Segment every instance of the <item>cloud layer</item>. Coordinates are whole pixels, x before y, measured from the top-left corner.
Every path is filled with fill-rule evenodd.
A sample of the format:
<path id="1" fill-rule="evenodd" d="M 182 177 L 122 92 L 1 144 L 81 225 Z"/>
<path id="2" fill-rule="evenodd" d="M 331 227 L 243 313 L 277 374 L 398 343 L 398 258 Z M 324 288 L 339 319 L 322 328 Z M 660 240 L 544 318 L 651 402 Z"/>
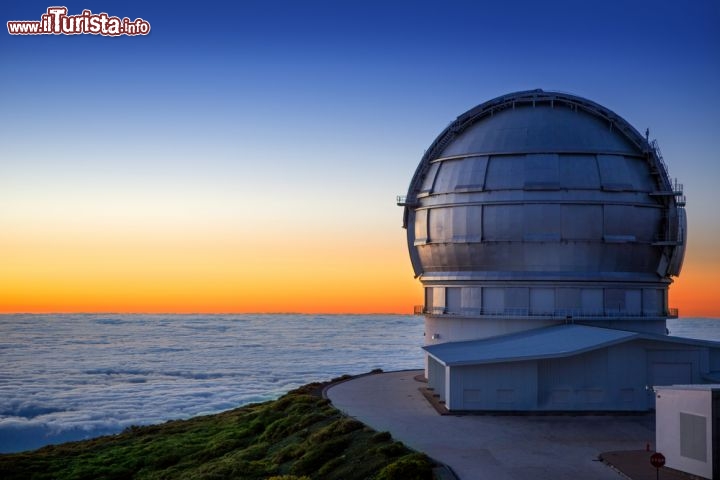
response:
<path id="1" fill-rule="evenodd" d="M 20 451 L 48 444 L 118 432 L 130 425 L 147 424 L 225 410 L 244 404 L 274 398 L 294 387 L 348 373 L 355 374 L 378 368 L 390 370 L 422 367 L 422 318 L 410 316 L 217 315 L 5 315 L 0 318 L 0 452 Z"/>

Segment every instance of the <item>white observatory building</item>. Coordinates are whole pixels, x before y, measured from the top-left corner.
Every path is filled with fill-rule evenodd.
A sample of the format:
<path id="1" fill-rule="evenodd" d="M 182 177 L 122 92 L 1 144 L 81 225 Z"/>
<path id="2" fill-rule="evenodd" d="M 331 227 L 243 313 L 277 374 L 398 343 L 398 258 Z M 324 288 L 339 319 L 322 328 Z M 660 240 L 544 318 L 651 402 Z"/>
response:
<path id="1" fill-rule="evenodd" d="M 653 385 L 720 383 L 720 343 L 667 336 L 666 319 L 678 316 L 676 310 L 668 308 L 668 287 L 681 270 L 687 234 L 683 188 L 671 180 L 657 146 L 613 112 L 589 100 L 563 93 L 538 90 L 513 93 L 486 102 L 457 117 L 432 143 L 416 169 L 406 196 L 400 198 L 413 270 L 424 286 L 426 377 L 449 410 L 531 411 L 536 410 L 642 411 L 654 408 Z"/>

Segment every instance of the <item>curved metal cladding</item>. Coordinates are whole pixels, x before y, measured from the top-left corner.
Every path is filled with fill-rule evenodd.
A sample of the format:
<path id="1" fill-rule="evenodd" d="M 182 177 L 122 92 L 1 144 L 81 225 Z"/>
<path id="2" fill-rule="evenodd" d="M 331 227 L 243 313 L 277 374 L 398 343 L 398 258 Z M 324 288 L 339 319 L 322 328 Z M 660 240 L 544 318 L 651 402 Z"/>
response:
<path id="1" fill-rule="evenodd" d="M 413 269 L 426 288 L 425 312 L 429 315 L 427 336 L 438 342 L 475 338 L 566 321 L 587 322 L 635 330 L 665 331 L 668 286 L 681 269 L 686 233 L 684 202 L 680 186 L 671 182 L 656 143 L 650 142 L 615 113 L 595 103 L 573 95 L 537 90 L 509 94 L 481 104 L 457 118 L 438 136 L 419 163 L 405 200 L 404 220 Z M 497 318 L 496 322 L 472 327 L 437 323 L 450 318 Z"/>

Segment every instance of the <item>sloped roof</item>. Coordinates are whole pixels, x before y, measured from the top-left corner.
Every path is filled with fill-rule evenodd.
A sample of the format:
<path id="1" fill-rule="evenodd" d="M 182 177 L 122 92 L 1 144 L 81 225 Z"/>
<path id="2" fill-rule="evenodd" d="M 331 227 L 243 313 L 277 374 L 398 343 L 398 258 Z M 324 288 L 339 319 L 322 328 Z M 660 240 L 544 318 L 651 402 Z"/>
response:
<path id="1" fill-rule="evenodd" d="M 549 358 L 561 358 L 580 354 L 593 350 L 636 339 L 642 339 L 680 344 L 710 346 L 720 349 L 720 342 L 712 342 L 685 338 L 651 334 L 573 324 L 540 328 L 502 336 L 477 340 L 429 345 L 422 348 L 432 356 L 446 366 L 473 365 L 491 363 L 521 361 Z"/>

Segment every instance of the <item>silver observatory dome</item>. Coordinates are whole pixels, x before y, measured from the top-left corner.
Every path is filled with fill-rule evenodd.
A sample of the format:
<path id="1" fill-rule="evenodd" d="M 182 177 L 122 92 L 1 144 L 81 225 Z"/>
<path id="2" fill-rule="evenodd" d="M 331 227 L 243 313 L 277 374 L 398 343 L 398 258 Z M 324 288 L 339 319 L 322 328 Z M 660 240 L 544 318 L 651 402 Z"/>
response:
<path id="1" fill-rule="evenodd" d="M 672 276 L 680 274 L 687 234 L 682 187 L 671 181 L 657 146 L 613 112 L 593 102 L 570 94 L 538 90 L 513 93 L 488 101 L 459 116 L 436 138 L 418 165 L 405 198 L 401 198 L 412 266 L 425 288 L 426 340 L 428 344 L 481 338 L 561 323 L 582 323 L 636 331 L 665 333 L 665 319 L 677 313 L 667 307 L 667 292 Z"/>

